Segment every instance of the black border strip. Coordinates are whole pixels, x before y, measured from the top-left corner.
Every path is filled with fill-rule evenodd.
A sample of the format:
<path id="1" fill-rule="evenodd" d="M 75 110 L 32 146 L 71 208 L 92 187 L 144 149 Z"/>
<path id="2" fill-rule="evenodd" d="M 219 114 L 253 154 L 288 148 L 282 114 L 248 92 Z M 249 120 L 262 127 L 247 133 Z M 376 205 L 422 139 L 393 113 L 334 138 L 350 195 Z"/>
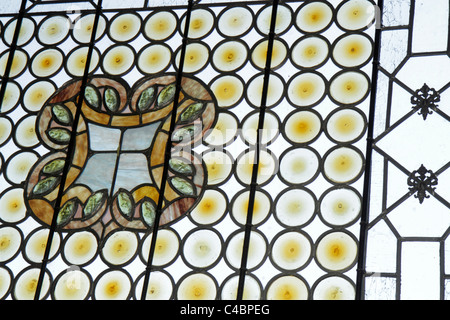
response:
<path id="1" fill-rule="evenodd" d="M 250 241 L 250 237 L 252 229 L 252 219 L 257 185 L 258 171 L 260 160 L 260 147 L 262 136 L 261 134 L 263 129 L 266 109 L 266 105 L 271 67 L 273 46 L 275 35 L 275 30 L 277 11 L 279 0 L 272 0 L 272 11 L 270 24 L 270 28 L 268 36 L 268 45 L 266 63 L 264 71 L 263 86 L 262 90 L 261 103 L 259 114 L 259 118 L 257 130 L 257 136 L 255 152 L 255 156 L 252 168 L 252 175 L 250 187 L 248 210 L 246 220 L 241 265 L 239 272 L 239 279 L 237 291 L 237 300 L 242 300 L 244 288 L 245 278 L 247 271 L 247 264 Z"/>
<path id="2" fill-rule="evenodd" d="M 78 124 L 81 114 L 81 109 L 83 101 L 83 94 L 88 81 L 90 63 L 95 43 L 96 32 L 100 15 L 101 14 L 102 0 L 98 0 L 95 18 L 87 55 L 86 65 L 80 89 L 79 98 L 77 102 L 76 111 L 73 124 L 70 141 L 68 146 L 65 164 L 62 173 L 58 193 L 55 204 L 53 217 L 45 250 L 44 255 L 40 269 L 36 292 L 35 293 L 34 300 L 39 300 L 40 293 L 46 269 L 48 263 L 51 245 L 56 228 L 57 217 L 60 209 L 67 174 L 70 168 L 71 160 L 73 157 L 75 149 Z"/>
<path id="3" fill-rule="evenodd" d="M 168 134 L 168 140 L 165 148 L 163 174 L 161 178 L 161 185 L 157 204 L 155 220 L 153 225 L 152 236 L 144 279 L 142 290 L 141 300 L 145 300 L 148 288 L 150 275 L 153 268 L 153 258 L 155 250 L 158 230 L 161 216 L 162 214 L 162 208 L 164 200 L 165 188 L 168 179 L 169 165 L 169 161 L 171 157 L 171 138 L 175 128 L 177 111 L 181 89 L 181 84 L 184 66 L 184 62 L 186 53 L 186 49 L 188 42 L 188 34 L 192 9 L 194 4 L 192 0 L 188 0 L 185 28 L 183 36 L 180 54 L 180 60 L 176 78 L 176 88 L 171 116 L 170 126 Z"/>
<path id="4" fill-rule="evenodd" d="M 357 267 L 356 292 L 355 297 L 356 300 L 364 300 L 364 287 L 363 282 L 365 274 L 366 250 L 366 245 L 368 230 L 368 222 L 370 206 L 371 176 L 371 171 L 373 144 L 374 121 L 377 91 L 377 85 L 380 62 L 379 61 L 381 45 L 382 20 L 383 6 L 383 0 L 378 0 L 380 27 L 375 30 L 374 49 L 371 90 L 370 105 L 368 120 L 366 154 L 365 171 L 363 191 L 362 211 L 360 223 L 359 249 Z"/>

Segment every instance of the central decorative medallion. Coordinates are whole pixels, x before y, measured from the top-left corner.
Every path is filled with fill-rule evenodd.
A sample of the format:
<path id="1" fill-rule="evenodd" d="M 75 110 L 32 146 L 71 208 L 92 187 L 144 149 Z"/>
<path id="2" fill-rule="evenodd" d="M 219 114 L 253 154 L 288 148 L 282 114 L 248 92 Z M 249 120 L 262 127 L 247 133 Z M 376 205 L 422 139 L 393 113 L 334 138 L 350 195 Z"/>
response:
<path id="1" fill-rule="evenodd" d="M 60 209 L 57 213 L 57 228 L 65 230 L 79 230 L 89 227 L 95 229 L 102 236 L 117 228 L 147 231 L 153 226 L 163 175 L 166 145 L 171 142 L 171 156 L 165 190 L 160 226 L 170 223 L 187 213 L 195 204 L 200 195 L 207 180 L 205 167 L 199 155 L 188 148 L 201 139 L 206 131 L 211 128 L 215 120 L 216 104 L 212 94 L 199 80 L 189 77 L 182 78 L 176 115 L 176 124 L 170 139 L 170 125 L 176 90 L 175 74 L 142 79 L 131 88 L 121 79 L 102 76 L 97 76 L 89 79 L 84 94 L 80 94 L 82 81 L 73 81 L 66 84 L 51 97 L 38 116 L 37 131 L 41 141 L 52 151 L 40 159 L 31 170 L 25 188 L 26 203 L 34 217 L 43 224 L 50 225 L 53 217 L 72 132 L 76 130 L 73 156 L 69 161 Z M 81 115 L 77 125 L 74 121 L 78 99 L 82 99 Z"/>

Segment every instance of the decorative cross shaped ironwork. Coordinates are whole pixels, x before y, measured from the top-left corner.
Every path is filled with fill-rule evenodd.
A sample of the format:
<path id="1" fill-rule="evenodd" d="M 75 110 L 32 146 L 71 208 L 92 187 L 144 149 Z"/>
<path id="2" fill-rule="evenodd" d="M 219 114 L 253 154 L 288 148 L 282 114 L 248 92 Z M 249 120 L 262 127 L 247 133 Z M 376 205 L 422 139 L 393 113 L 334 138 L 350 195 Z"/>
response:
<path id="1" fill-rule="evenodd" d="M 436 103 L 440 101 L 440 96 L 438 92 L 433 88 L 429 88 L 427 84 L 424 84 L 421 89 L 416 90 L 414 94 L 411 98 L 411 102 L 413 105 L 413 109 L 417 111 L 419 115 L 423 115 L 422 116 L 425 121 L 428 115 L 433 113 L 433 112 L 438 106 Z"/>
<path id="2" fill-rule="evenodd" d="M 417 192 L 414 198 L 418 198 L 420 203 L 423 203 L 424 199 L 431 197 L 427 193 L 433 194 L 436 186 L 438 182 L 436 175 L 430 170 L 426 169 L 426 167 L 422 164 L 420 168 L 412 172 L 408 178 L 408 184 L 411 195 Z"/>

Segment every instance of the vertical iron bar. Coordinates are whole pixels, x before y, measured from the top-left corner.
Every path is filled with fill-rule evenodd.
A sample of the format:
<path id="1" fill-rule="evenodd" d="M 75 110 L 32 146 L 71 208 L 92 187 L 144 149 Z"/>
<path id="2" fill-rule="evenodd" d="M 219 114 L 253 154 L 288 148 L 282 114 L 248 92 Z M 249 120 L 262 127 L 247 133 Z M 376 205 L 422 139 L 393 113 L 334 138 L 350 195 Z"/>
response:
<path id="1" fill-rule="evenodd" d="M 374 51 L 372 73 L 372 78 L 370 102 L 370 106 L 368 120 L 367 139 L 366 152 L 365 171 L 363 191 L 362 209 L 360 225 L 359 247 L 357 268 L 356 291 L 356 300 L 364 300 L 364 287 L 363 283 L 365 274 L 366 250 L 366 246 L 368 229 L 367 230 L 370 207 L 370 203 L 372 155 L 375 109 L 376 101 L 379 60 L 381 44 L 382 18 L 383 8 L 383 0 L 379 0 L 378 3 L 379 12 L 380 16 L 377 18 L 375 10 L 375 19 L 380 19 L 379 28 L 375 28 Z"/>
<path id="2" fill-rule="evenodd" d="M 176 89 L 173 102 L 173 108 L 171 114 L 170 128 L 168 134 L 168 139 L 165 150 L 163 172 L 161 179 L 161 184 L 156 211 L 155 220 L 153 225 L 152 236 L 147 264 L 144 277 L 144 281 L 142 291 L 141 300 L 145 300 L 152 268 L 153 260 L 155 249 L 160 218 L 162 214 L 162 209 L 164 198 L 165 188 L 168 176 L 169 165 L 169 161 L 171 157 L 171 139 L 175 127 L 179 96 L 180 96 L 182 76 L 183 72 L 186 50 L 188 39 L 188 35 L 191 13 L 193 5 L 193 0 L 188 0 L 188 4 L 186 14 L 185 26 L 180 54 L 180 60 L 176 80 Z"/>
<path id="3" fill-rule="evenodd" d="M 248 252 L 250 243 L 250 238 L 252 227 L 252 219 L 254 207 L 256 188 L 258 184 L 257 182 L 260 157 L 260 147 L 264 122 L 269 82 L 271 67 L 273 46 L 275 34 L 275 27 L 277 12 L 278 0 L 272 0 L 272 9 L 269 34 L 268 35 L 268 45 L 266 61 L 264 72 L 263 84 L 261 102 L 257 132 L 257 136 L 255 148 L 255 156 L 253 162 L 248 205 L 244 236 L 243 248 L 242 252 L 241 265 L 239 272 L 239 278 L 237 294 L 237 300 L 242 300 L 247 269 Z"/>
<path id="4" fill-rule="evenodd" d="M 64 188 L 68 171 L 69 171 L 71 162 L 75 149 L 78 124 L 80 118 L 84 92 L 88 79 L 90 64 L 95 42 L 98 24 L 100 13 L 101 15 L 102 0 L 98 0 L 92 32 L 87 55 L 86 64 L 80 89 L 79 97 L 78 97 L 72 130 L 67 152 L 65 163 L 62 174 L 54 209 L 54 213 L 53 215 L 48 238 L 41 266 L 36 290 L 34 300 L 39 300 L 40 293 L 45 272 L 48 263 L 52 240 L 56 227 L 57 216 L 60 209 L 62 197 L 64 192 Z"/>

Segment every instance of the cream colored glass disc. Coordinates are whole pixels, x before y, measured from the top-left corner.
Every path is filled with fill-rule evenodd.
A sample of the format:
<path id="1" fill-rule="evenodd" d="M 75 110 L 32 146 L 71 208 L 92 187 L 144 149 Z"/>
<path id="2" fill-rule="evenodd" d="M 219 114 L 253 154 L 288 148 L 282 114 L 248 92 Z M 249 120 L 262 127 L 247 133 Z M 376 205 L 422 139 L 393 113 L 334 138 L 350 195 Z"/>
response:
<path id="1" fill-rule="evenodd" d="M 24 101 L 25 107 L 29 110 L 33 112 L 40 111 L 44 104 L 48 99 L 56 90 L 55 86 L 51 82 L 43 80 L 36 82 L 30 86 L 29 86 L 24 95 Z"/>
<path id="2" fill-rule="evenodd" d="M 257 266 L 261 262 L 264 257 L 266 253 L 267 247 L 266 243 L 263 237 L 256 231 L 251 231 L 248 253 L 247 268 L 251 269 Z M 226 258 L 232 267 L 239 269 L 241 265 L 242 254 L 243 250 L 244 240 L 244 232 L 240 232 L 234 235 L 233 235 L 226 247 Z"/>
<path id="3" fill-rule="evenodd" d="M 258 68 L 263 69 L 266 67 L 267 59 L 268 44 L 268 40 L 264 40 L 255 46 L 252 51 L 251 57 L 252 61 Z M 285 45 L 282 41 L 275 39 L 273 43 L 272 53 L 271 58 L 271 68 L 277 68 L 283 63 L 286 58 L 287 54 L 287 49 Z"/>
<path id="4" fill-rule="evenodd" d="M 26 53 L 20 49 L 16 49 L 14 52 L 14 56 L 12 62 L 11 67 L 9 70 L 9 77 L 15 77 L 19 75 L 25 68 L 27 64 L 27 60 L 28 60 Z M 4 77 L 6 70 L 7 62 L 9 58 L 10 51 L 6 51 L 1 55 L 0 60 L 0 75 Z"/>
<path id="5" fill-rule="evenodd" d="M 10 285 L 12 281 L 11 276 L 7 269 L 0 267 L 0 299 L 4 299 L 2 298 L 7 294 L 10 287 Z"/>
<path id="6" fill-rule="evenodd" d="M 336 62 L 340 65 L 344 67 L 355 67 L 360 66 L 367 62 L 370 58 L 372 53 L 372 44 L 370 40 L 366 37 L 362 35 L 358 34 L 352 34 L 344 37 L 340 39 L 334 44 L 333 53 L 333 57 Z"/>
<path id="7" fill-rule="evenodd" d="M 309 259 L 311 255 L 312 250 L 310 241 L 302 234 L 298 232 L 286 232 L 281 235 L 274 241 L 271 254 L 274 262 L 281 268 L 287 270 L 294 270 L 302 267 Z"/>
<path id="8" fill-rule="evenodd" d="M 285 130 L 285 134 L 290 141 L 294 143 L 307 143 L 311 141 L 317 137 L 320 133 L 321 129 L 321 120 L 318 115 L 312 112 L 308 111 L 300 111 L 290 115 L 287 119 L 284 126 Z"/>
<path id="9" fill-rule="evenodd" d="M 113 270 L 105 273 L 99 277 L 94 290 L 94 295 L 96 300 L 126 300 L 130 292 L 131 286 L 130 280 L 127 275 L 123 272 L 119 270 Z"/>
<path id="10" fill-rule="evenodd" d="M 68 57 L 66 63 L 66 67 L 68 71 L 72 76 L 79 77 L 83 76 L 86 68 L 87 58 L 88 53 L 89 49 L 88 47 L 81 47 L 70 53 Z M 94 49 L 92 52 L 89 69 L 89 74 L 98 66 L 99 60 L 99 53 Z"/>
<path id="11" fill-rule="evenodd" d="M 0 218 L 4 221 L 12 223 L 17 222 L 21 220 L 25 217 L 26 213 L 26 207 L 24 202 L 24 198 L 23 194 L 24 190 L 21 188 L 14 188 L 10 189 L 3 194 L 0 199 Z"/>
<path id="12" fill-rule="evenodd" d="M 283 178 L 290 183 L 294 184 L 298 184 L 305 183 L 311 179 L 315 176 L 319 168 L 319 160 L 317 156 L 314 152 L 309 149 L 303 148 L 296 148 L 289 151 L 281 158 L 280 169 L 280 173 Z"/>
<path id="13" fill-rule="evenodd" d="M 276 138 L 279 132 L 278 119 L 271 113 L 266 112 L 264 119 L 263 127 L 260 131 L 260 143 L 267 144 Z M 259 113 L 255 113 L 245 119 L 242 125 L 242 133 L 243 137 L 248 143 L 253 145 L 257 143 L 257 136 L 259 121 Z"/>
<path id="14" fill-rule="evenodd" d="M 329 53 L 329 49 L 328 44 L 324 39 L 317 37 L 307 37 L 302 39 L 294 45 L 291 54 L 292 59 L 294 63 L 304 68 L 310 68 L 315 67 L 323 63 L 327 58 Z"/>
<path id="15" fill-rule="evenodd" d="M 63 57 L 62 53 L 58 50 L 54 49 L 46 49 L 37 54 L 33 59 L 31 66 L 31 68 L 34 74 L 39 77 L 49 77 L 53 75 L 61 68 L 63 61 Z"/>
<path id="16" fill-rule="evenodd" d="M 64 274 L 60 277 L 56 283 L 54 291 L 54 295 L 56 300 L 84 300 L 89 293 L 90 289 L 90 280 L 88 276 L 83 272 L 75 269 L 73 270 L 64 271 Z"/>
<path id="17" fill-rule="evenodd" d="M 118 75 L 126 73 L 134 64 L 134 54 L 133 50 L 129 47 L 125 45 L 120 45 L 111 48 L 105 55 L 103 58 L 103 67 L 108 74 L 114 75 Z"/>
<path id="18" fill-rule="evenodd" d="M 191 43 L 186 46 L 185 58 L 184 61 L 183 71 L 190 73 L 195 72 L 203 68 L 206 63 L 208 62 L 209 52 L 206 46 L 200 43 Z M 180 50 L 178 52 L 175 59 L 177 68 L 179 68 L 180 64 Z"/>
<path id="19" fill-rule="evenodd" d="M 361 209 L 361 201 L 358 195 L 351 189 L 342 188 L 332 190 L 325 195 L 322 200 L 320 206 L 320 211 L 323 218 L 329 223 L 333 225 L 344 225 L 349 223 L 356 219 L 360 213 Z"/>
<path id="20" fill-rule="evenodd" d="M 306 72 L 308 73 L 302 73 L 294 77 L 290 82 L 287 90 L 288 96 L 291 102 L 296 106 L 303 107 L 310 106 L 316 103 L 324 96 L 325 92 L 325 83 L 321 76 L 315 73 Z"/>
<path id="21" fill-rule="evenodd" d="M 147 37 L 153 40 L 162 40 L 167 38 L 172 35 L 175 30 L 177 26 L 177 20 L 173 13 L 168 11 L 161 11 L 154 14 L 149 18 L 145 24 L 144 28 L 144 32 Z"/>
<path id="22" fill-rule="evenodd" d="M 277 76 L 271 74 L 269 77 L 267 94 L 266 99 L 266 106 L 271 107 L 282 98 L 283 94 L 284 85 L 281 79 Z M 264 79 L 263 75 L 258 75 L 250 81 L 247 92 L 247 96 L 251 104 L 256 107 L 261 107 Z"/>
<path id="23" fill-rule="evenodd" d="M 52 16 L 47 18 L 46 18 L 44 22 L 40 25 L 38 32 L 38 37 L 41 42 L 47 45 L 56 44 L 65 39 L 69 32 L 71 27 L 71 23 L 67 17 L 61 16 Z"/>
<path id="24" fill-rule="evenodd" d="M 342 109 L 333 114 L 327 121 L 326 129 L 329 135 L 335 140 L 339 142 L 349 142 L 354 140 L 361 136 L 365 128 L 365 120 L 362 115 L 358 112 L 354 110 L 350 109 Z"/>
<path id="25" fill-rule="evenodd" d="M 22 20 L 17 43 L 18 46 L 21 46 L 27 43 L 33 36 L 35 28 L 35 25 L 32 19 L 25 17 Z M 17 18 L 15 20 L 8 24 L 4 30 L 4 36 L 5 42 L 11 46 L 14 35 L 17 23 Z"/>
<path id="26" fill-rule="evenodd" d="M 313 297 L 314 300 L 355 300 L 355 288 L 353 284 L 345 278 L 337 276 L 331 276 L 323 279 L 317 284 L 314 290 Z"/>
<path id="27" fill-rule="evenodd" d="M 3 226 L 5 227 L 0 228 L 0 261 L 3 262 L 8 260 L 14 256 L 17 252 L 21 246 L 22 238 L 20 232 L 16 229 L 12 227 L 8 226 Z M 2 295 L 0 291 L 0 298 Z M 1 280 L 0 285 L 1 287 Z"/>
<path id="28" fill-rule="evenodd" d="M 139 69 L 148 74 L 154 74 L 162 71 L 169 65 L 171 57 L 171 52 L 169 48 L 164 45 L 160 44 L 153 44 L 144 49 L 139 55 L 138 60 L 138 65 Z"/>
<path id="29" fill-rule="evenodd" d="M 157 266 L 164 265 L 168 263 L 177 255 L 180 244 L 177 235 L 172 231 L 168 229 L 162 229 L 158 231 L 155 247 L 155 250 L 153 258 L 153 264 Z M 142 245 L 142 256 L 146 262 L 149 256 L 151 241 L 152 243 L 152 234 L 149 234 L 145 239 Z"/>
<path id="30" fill-rule="evenodd" d="M 256 164 L 255 159 L 255 153 L 253 150 L 244 154 L 238 159 L 236 167 L 236 173 L 239 179 L 245 184 L 250 184 L 252 178 L 253 166 L 254 164 L 258 166 L 257 171 L 257 182 L 261 184 L 267 181 L 275 174 L 276 168 L 276 164 L 275 160 L 271 154 L 266 151 L 260 150 L 260 160 L 258 164 Z"/>
<path id="31" fill-rule="evenodd" d="M 227 144 L 236 136 L 238 128 L 238 124 L 236 118 L 230 114 L 223 112 L 219 113 L 217 121 L 214 127 L 208 131 L 206 136 L 204 136 L 204 141 L 210 145 L 219 146 Z"/>
<path id="32" fill-rule="evenodd" d="M 9 180 L 14 183 L 19 184 L 23 182 L 27 178 L 29 171 L 34 164 L 38 158 L 36 154 L 29 152 L 22 152 L 17 154 L 10 158 L 6 170 L 6 174 Z"/>
<path id="33" fill-rule="evenodd" d="M 221 253 L 222 248 L 222 244 L 220 239 L 216 233 L 210 230 L 204 230 L 200 229 L 190 234 L 186 239 L 184 243 L 183 250 L 183 254 L 188 263 L 195 267 L 202 268 L 208 267 L 214 263 L 219 257 Z"/>
<path id="34" fill-rule="evenodd" d="M 139 16 L 135 14 L 129 13 L 121 14 L 114 17 L 110 23 L 109 30 L 110 35 L 114 40 L 122 42 L 129 41 L 137 35 L 141 28 L 141 20 Z"/>
<path id="35" fill-rule="evenodd" d="M 218 106 L 223 107 L 230 107 L 236 104 L 241 98 L 244 91 L 244 87 L 241 80 L 234 76 L 226 75 L 216 79 L 211 85 L 211 89 L 213 92 L 218 102 Z"/>
<path id="36" fill-rule="evenodd" d="M 219 29 L 224 35 L 233 37 L 238 36 L 243 34 L 251 27 L 253 19 L 252 12 L 251 14 L 250 10 L 244 7 L 230 7 L 219 17 L 218 24 Z"/>
<path id="37" fill-rule="evenodd" d="M 214 300 L 217 294 L 217 290 L 215 282 L 213 281 L 211 277 L 205 274 L 201 273 L 195 274 L 195 273 L 188 276 L 181 281 L 178 286 L 177 295 L 177 300 Z"/>
<path id="38" fill-rule="evenodd" d="M 275 34 L 279 34 L 285 31 L 289 26 L 292 20 L 292 15 L 291 10 L 287 7 L 283 5 L 278 5 L 277 10 L 277 16 L 275 22 Z M 258 30 L 264 34 L 268 34 L 270 30 L 271 19 L 272 15 L 272 6 L 267 6 L 259 13 L 256 22 Z"/>
<path id="39" fill-rule="evenodd" d="M 35 263 L 40 263 L 44 257 L 45 252 L 49 235 L 49 229 L 39 229 L 32 234 L 28 239 L 25 245 L 25 249 L 24 251 L 28 259 Z M 59 248 L 61 240 L 58 232 L 53 234 L 52 244 L 50 249 L 50 253 L 49 258 L 50 259 L 56 254 Z"/>
<path id="40" fill-rule="evenodd" d="M 121 265 L 128 262 L 135 254 L 137 250 L 138 245 L 138 241 L 137 237 L 135 233 L 130 231 L 118 231 L 111 234 L 106 241 L 102 250 L 102 254 L 105 259 L 110 263 L 114 265 Z"/>
<path id="41" fill-rule="evenodd" d="M 330 94 L 333 99 L 340 103 L 345 104 L 351 104 L 356 103 L 362 99 L 367 93 L 369 89 L 369 83 L 366 77 L 361 72 L 353 71 L 347 71 L 338 75 L 333 79 L 331 80 L 330 89 Z"/>
<path id="42" fill-rule="evenodd" d="M 302 189 L 289 189 L 289 190 L 282 192 L 280 197 L 278 198 L 275 209 L 276 215 L 279 221 L 284 224 L 288 226 L 299 226 L 304 224 L 308 222 L 315 213 L 315 200 L 312 195 L 308 192 Z"/>
<path id="43" fill-rule="evenodd" d="M 336 183 L 346 183 L 353 180 L 358 177 L 363 168 L 363 160 L 361 156 L 358 152 L 353 149 L 346 147 L 340 147 L 330 152 L 326 157 L 324 161 L 324 172 L 327 178 L 331 180 Z"/>
<path id="44" fill-rule="evenodd" d="M 209 189 L 204 192 L 202 197 L 200 201 L 197 205 L 193 210 L 190 215 L 197 223 L 204 224 L 209 224 L 214 223 L 222 217 L 225 212 L 227 205 L 226 199 L 222 193 L 218 191 L 213 189 Z"/>
<path id="45" fill-rule="evenodd" d="M 247 58 L 247 48 L 242 42 L 238 41 L 228 41 L 222 43 L 215 48 L 213 54 L 212 60 L 215 67 L 220 70 L 226 72 L 235 70 L 239 68 L 246 62 Z"/>
<path id="46" fill-rule="evenodd" d="M 356 30 L 364 28 L 372 24 L 375 17 L 375 5 L 367 0 L 351 0 L 346 2 L 339 8 L 336 16 L 338 24 L 345 29 L 350 30 Z"/>
<path id="47" fill-rule="evenodd" d="M 351 266 L 355 260 L 357 255 L 357 245 L 354 239 L 346 233 L 337 231 L 329 233 L 318 242 L 316 252 L 316 257 L 319 264 L 327 270 L 336 271 L 345 269 Z"/>
<path id="48" fill-rule="evenodd" d="M 64 255 L 67 261 L 75 265 L 81 265 L 86 263 L 92 259 L 95 255 L 97 251 L 98 245 L 97 240 L 93 233 L 86 231 L 82 231 L 74 233 L 67 238 L 64 248 Z"/>
<path id="49" fill-rule="evenodd" d="M 307 32 L 317 32 L 322 30 L 328 26 L 331 22 L 333 17 L 333 13 L 332 9 L 328 5 L 323 2 L 317 2 L 313 1 L 301 7 L 297 15 L 296 23 L 300 30 Z"/>
<path id="50" fill-rule="evenodd" d="M 72 29 L 73 36 L 77 42 L 88 44 L 86 43 L 90 43 L 94 26 L 95 14 L 89 14 L 83 16 L 76 21 Z M 104 16 L 99 16 L 98 24 L 96 33 L 95 38 L 97 40 L 103 35 L 106 29 L 106 22 Z"/>
<path id="51" fill-rule="evenodd" d="M 267 291 L 267 300 L 308 300 L 308 291 L 307 287 L 304 282 L 300 279 L 294 276 L 281 276 L 271 283 Z"/>
<path id="52" fill-rule="evenodd" d="M 197 39 L 202 37 L 209 33 L 214 24 L 214 17 L 212 13 L 208 10 L 204 9 L 196 9 L 191 12 L 189 29 L 188 32 L 188 37 L 192 39 Z M 185 29 L 185 18 L 183 18 L 180 24 L 180 29 L 183 33 Z"/>
<path id="53" fill-rule="evenodd" d="M 21 90 L 17 84 L 13 82 L 7 82 L 6 87 L 3 99 L 1 106 L 1 112 L 7 112 L 14 108 L 17 104 L 20 98 L 21 92 Z"/>
<path id="54" fill-rule="evenodd" d="M 33 300 L 36 292 L 40 272 L 40 268 L 30 268 L 22 273 L 17 279 L 13 291 L 14 297 L 18 300 Z M 46 272 L 44 275 L 40 293 L 40 299 L 42 299 L 48 292 L 50 285 L 50 281 L 49 276 Z"/>
<path id="55" fill-rule="evenodd" d="M 230 174 L 233 166 L 233 161 L 229 155 L 225 152 L 220 151 L 216 151 L 212 150 L 203 154 L 203 160 L 206 165 L 208 176 L 208 184 L 213 185 L 222 183 Z"/>
<path id="56" fill-rule="evenodd" d="M 257 300 L 261 299 L 261 289 L 259 283 L 253 277 L 246 275 L 244 281 L 243 300 Z M 238 288 L 239 276 L 234 276 L 226 281 L 222 288 L 221 295 L 221 300 L 236 300 Z"/>
<path id="57" fill-rule="evenodd" d="M 264 193 L 260 191 L 256 191 L 255 194 L 254 203 L 252 211 L 252 224 L 256 225 L 260 223 L 265 220 L 269 213 L 271 208 L 271 202 L 269 197 Z M 246 224 L 249 206 L 249 198 L 250 192 L 246 191 L 239 194 L 235 199 L 232 205 L 231 212 L 236 221 L 242 225 Z"/>
<path id="58" fill-rule="evenodd" d="M 169 300 L 171 297 L 173 289 L 173 285 L 171 280 L 169 276 L 161 271 L 156 271 L 151 272 L 147 289 L 147 293 L 144 300 Z M 136 286 L 135 294 L 137 299 L 141 299 L 140 298 L 142 294 L 142 289 L 144 277 L 142 277 Z"/>
<path id="59" fill-rule="evenodd" d="M 36 132 L 35 124 L 36 122 L 36 115 L 31 115 L 21 120 L 16 129 L 15 136 L 16 140 L 21 146 L 26 147 L 31 147 L 35 145 L 39 142 Z"/>
<path id="60" fill-rule="evenodd" d="M 11 133 L 12 129 L 12 125 L 11 123 L 8 119 L 4 117 L 0 117 L 0 145 L 4 143 L 9 137 Z"/>

